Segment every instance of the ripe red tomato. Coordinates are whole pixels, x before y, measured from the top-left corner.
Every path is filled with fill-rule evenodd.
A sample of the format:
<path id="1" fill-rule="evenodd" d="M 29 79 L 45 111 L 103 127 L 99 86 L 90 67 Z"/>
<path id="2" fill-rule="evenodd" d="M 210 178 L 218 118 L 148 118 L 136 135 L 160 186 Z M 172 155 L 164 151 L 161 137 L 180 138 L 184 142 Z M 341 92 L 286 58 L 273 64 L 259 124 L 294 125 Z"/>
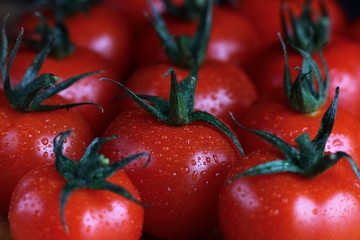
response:
<path id="1" fill-rule="evenodd" d="M 84 48 L 93 51 L 113 65 L 116 69 L 118 74 L 123 77 L 127 72 L 131 62 L 132 46 L 133 39 L 129 23 L 113 9 L 104 4 L 96 4 L 90 6 L 87 12 L 81 12 L 65 17 L 64 22 L 70 37 L 70 41 L 77 47 Z M 36 17 L 30 14 L 25 16 L 20 21 L 19 25 L 27 31 L 26 34 L 34 38 L 30 32 L 34 30 L 40 23 L 40 20 Z M 52 25 L 53 13 L 44 12 L 44 14 Z"/>
<path id="2" fill-rule="evenodd" d="M 127 155 L 131 155 L 141 152 L 148 152 L 152 159 L 145 169 L 140 159 L 132 162 L 124 168 L 126 172 L 140 193 L 142 201 L 153 205 L 145 209 L 144 231 L 156 237 L 164 239 L 190 239 L 202 236 L 217 226 L 216 208 L 218 203 L 218 191 L 223 184 L 227 173 L 233 162 L 238 160 L 242 157 L 232 142 L 226 136 L 213 126 L 206 123 L 198 122 L 179 127 L 172 127 L 160 122 L 143 110 L 135 110 L 122 112 L 109 126 L 105 132 L 104 136 L 110 136 L 118 134 L 122 137 L 106 143 L 100 151 L 113 161 Z"/>
<path id="3" fill-rule="evenodd" d="M 144 14 L 145 12 L 150 14 L 151 10 L 148 2 L 147 1 L 139 0 L 126 1 L 120 0 L 105 0 L 104 3 L 116 9 L 120 14 L 125 16 L 129 23 L 131 23 L 132 30 L 135 35 L 138 35 L 145 26 L 147 26 L 147 20 Z M 155 8 L 161 13 L 165 12 L 165 7 L 161 0 L 152 0 L 151 2 L 153 3 Z M 173 3 L 178 4 L 182 4 L 185 0 L 172 0 Z"/>
<path id="4" fill-rule="evenodd" d="M 83 78 L 59 94 L 72 103 L 79 102 L 92 102 L 100 104 L 105 109 L 103 113 L 98 107 L 91 105 L 85 105 L 77 107 L 77 111 L 81 112 L 89 123 L 92 129 L 97 135 L 101 134 L 108 124 L 117 114 L 114 110 L 111 103 L 118 94 L 118 89 L 114 88 L 112 84 L 106 81 L 98 82 L 99 77 L 108 77 L 118 81 L 119 78 L 116 72 L 108 62 L 89 50 L 79 47 L 70 55 L 63 59 L 47 58 L 41 68 L 38 74 L 47 73 L 52 73 L 60 77 L 64 80 L 73 76 L 89 72 L 100 70 L 105 70 L 105 73 L 91 75 Z M 14 85 L 18 83 L 24 74 L 27 68 L 32 62 L 36 56 L 36 52 L 30 49 L 21 49 L 18 53 L 11 69 L 10 78 Z"/>
<path id="5" fill-rule="evenodd" d="M 242 116 L 243 113 L 258 96 L 251 81 L 242 70 L 230 64 L 222 62 L 207 60 L 199 67 L 199 79 L 196 88 L 195 108 L 208 112 L 222 120 L 230 126 L 235 125 L 230 117 L 229 112 L 233 112 L 235 116 Z M 125 85 L 134 92 L 138 94 L 153 95 L 169 99 L 170 89 L 170 84 L 169 77 L 162 77 L 170 68 L 174 69 L 177 75 L 179 81 L 186 78 L 189 74 L 190 70 L 183 69 L 166 64 L 152 64 L 136 70 L 132 76 L 127 80 Z M 120 111 L 133 108 L 137 106 L 130 98 L 124 98 L 118 101 Z"/>
<path id="6" fill-rule="evenodd" d="M 85 119 L 77 112 L 72 109 L 68 111 L 64 109 L 60 110 L 41 112 L 33 112 L 25 113 L 19 112 L 10 106 L 2 91 L 0 91 L 0 160 L 0 181 L 1 185 L 0 190 L 0 212 L 7 212 L 9 205 L 11 194 L 20 178 L 32 169 L 45 164 L 50 164 L 54 162 L 53 144 L 52 140 L 57 133 L 69 129 L 74 129 L 71 138 L 69 138 L 64 147 L 66 155 L 74 159 L 79 159 L 81 155 L 93 138 L 94 135 Z M 55 96 L 45 103 L 53 105 L 68 103 L 61 96 Z"/>
<path id="7" fill-rule="evenodd" d="M 329 98 L 333 98 L 336 87 L 340 87 L 342 94 L 339 103 L 339 107 L 349 112 L 357 118 L 360 119 L 360 111 L 357 110 L 360 108 L 360 97 L 357 93 L 360 89 L 360 83 L 358 80 L 360 77 L 360 70 L 358 67 L 360 64 L 360 45 L 340 37 L 336 37 L 323 49 L 324 58 L 329 69 L 330 77 Z M 260 94 L 264 94 L 270 90 L 278 87 L 283 86 L 284 62 L 283 52 L 281 49 L 281 44 L 279 43 L 267 49 L 252 62 L 252 66 L 249 72 L 250 77 L 254 82 L 257 89 Z M 290 68 L 297 66 L 302 67 L 302 56 L 294 51 L 290 51 L 288 55 Z M 296 76 L 296 70 L 294 69 L 291 76 Z M 259 66 L 261 66 L 261 71 L 259 71 Z M 266 58 L 262 57 L 266 54 Z"/>
<path id="8" fill-rule="evenodd" d="M 240 16 L 235 11 L 220 7 L 213 7 L 213 15 L 212 28 L 206 55 L 206 59 L 216 60 L 233 63 L 234 64 L 240 66 L 249 58 L 253 55 L 256 49 L 258 39 L 256 31 L 248 21 Z M 135 64 L 138 66 L 143 66 L 147 64 L 162 62 L 169 63 L 170 61 L 163 50 L 163 48 L 159 38 L 152 25 L 144 30 L 137 44 L 137 48 Z M 192 22 L 181 20 L 165 15 L 164 18 L 168 29 L 171 34 L 176 36 L 183 35 L 188 35 L 192 36 L 198 26 L 197 22 Z M 235 31 L 230 27 L 223 27 L 230 24 L 236 27 L 237 31 Z"/>
<path id="9" fill-rule="evenodd" d="M 320 125 L 321 118 L 329 104 L 326 104 L 313 114 L 302 114 L 292 110 L 282 89 L 277 89 L 257 99 L 239 121 L 242 125 L 248 128 L 265 131 L 275 135 L 281 138 L 286 142 L 295 146 L 295 137 L 304 132 L 308 132 L 311 138 L 315 137 Z M 356 162 L 360 162 L 359 147 L 357 140 L 360 136 L 360 122 L 345 111 L 339 107 L 337 114 L 338 116 L 335 122 L 333 130 L 327 142 L 326 151 L 330 152 L 343 151 L 351 155 Z M 236 128 L 240 140 L 246 153 L 249 153 L 256 150 L 268 147 L 269 144 L 255 135 L 240 129 Z M 339 100 L 344 96 L 342 91 Z"/>
<path id="10" fill-rule="evenodd" d="M 109 240 L 113 239 L 136 240 L 140 238 L 143 220 L 143 207 L 123 197 L 111 192 L 102 190 L 82 189 L 78 189 L 71 194 L 67 202 L 64 213 L 69 230 L 68 235 L 65 231 L 60 220 L 60 194 L 66 180 L 56 172 L 54 165 L 49 165 L 38 168 L 30 172 L 22 178 L 13 193 L 9 215 L 10 228 L 13 239 L 40 240 L 38 239 L 47 240 L 68 239 L 79 240 L 86 239 Z M 106 180 L 114 184 L 119 185 L 125 188 L 134 196 L 139 199 L 139 196 L 135 188 L 123 170 L 117 172 Z M 33 158 L 32 161 L 37 160 Z"/>
<path id="11" fill-rule="evenodd" d="M 227 240 L 245 239 L 267 239 L 271 240 L 294 239 L 298 240 L 313 239 L 358 239 L 360 235 L 359 225 L 360 219 L 358 212 L 360 208 L 359 180 L 346 160 L 342 158 L 336 165 L 323 173 L 311 179 L 307 179 L 292 173 L 281 173 L 243 177 L 237 179 L 223 187 L 220 194 L 219 215 L 220 227 Z M 278 150 L 268 149 L 253 152 L 245 156 L 243 160 L 236 163 L 229 173 L 230 178 L 250 168 L 262 163 L 285 158 Z M 342 119 L 338 116 L 337 121 Z"/>
<path id="12" fill-rule="evenodd" d="M 271 0 L 267 1 L 257 0 L 243 0 L 239 5 L 239 13 L 251 22 L 254 26 L 259 32 L 259 36 L 261 36 L 261 48 L 266 47 L 273 44 L 278 42 L 277 32 L 281 32 L 281 22 L 280 18 L 281 4 L 285 2 L 287 6 L 295 12 L 295 14 L 299 14 L 303 8 L 303 4 L 307 1 L 303 0 L 288 0 L 284 1 L 278 0 Z M 343 30 L 346 23 L 346 19 L 345 14 L 341 7 L 335 0 L 325 0 L 325 5 L 329 14 L 332 27 L 331 28 L 333 32 L 335 32 Z M 320 0 L 312 1 L 312 6 L 316 11 L 320 11 L 319 4 Z"/>

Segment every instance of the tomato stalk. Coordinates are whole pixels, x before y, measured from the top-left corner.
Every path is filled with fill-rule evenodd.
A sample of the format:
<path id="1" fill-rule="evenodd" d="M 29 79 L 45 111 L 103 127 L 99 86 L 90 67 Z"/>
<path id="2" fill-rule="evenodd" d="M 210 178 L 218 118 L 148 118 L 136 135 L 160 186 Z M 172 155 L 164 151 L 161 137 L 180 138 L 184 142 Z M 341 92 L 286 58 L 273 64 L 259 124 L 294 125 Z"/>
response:
<path id="1" fill-rule="evenodd" d="M 234 143 L 243 156 L 244 154 L 241 145 L 232 131 L 223 123 L 214 116 L 204 111 L 195 111 L 194 109 L 195 91 L 198 78 L 198 67 L 195 63 L 188 77 L 178 82 L 175 71 L 171 69 L 164 75 L 166 76 L 170 74 L 171 79 L 170 94 L 170 101 L 157 96 L 153 96 L 136 94 L 122 84 L 113 80 L 105 78 L 99 80 L 106 80 L 114 82 L 123 88 L 126 92 L 128 97 L 132 98 L 136 103 L 150 114 L 160 121 L 170 126 L 178 127 L 186 125 L 193 122 L 206 122 L 216 127 L 228 136 Z"/>
<path id="2" fill-rule="evenodd" d="M 282 46 L 284 54 L 284 87 L 287 98 L 291 108 L 298 112 L 308 114 L 317 111 L 327 100 L 330 78 L 329 71 L 321 50 L 319 50 L 320 59 L 324 69 L 325 75 L 323 79 L 320 69 L 317 63 L 312 58 L 310 54 L 303 50 L 291 44 L 291 46 L 303 56 L 303 62 L 302 69 L 298 68 L 299 73 L 294 82 L 292 82 L 287 53 L 286 46 L 279 33 L 279 36 Z M 315 77 L 315 80 L 312 78 Z"/>
<path id="3" fill-rule="evenodd" d="M 345 157 L 349 162 L 353 170 L 359 179 L 360 181 L 360 171 L 359 169 L 351 157 L 347 153 L 339 151 L 339 152 L 329 154 L 325 154 L 325 146 L 333 127 L 336 116 L 339 93 L 339 88 L 337 88 L 335 96 L 330 106 L 325 113 L 321 121 L 320 129 L 314 139 L 310 140 L 308 133 L 301 134 L 295 140 L 298 146 L 299 150 L 284 141 L 279 137 L 263 131 L 249 129 L 243 126 L 232 116 L 233 120 L 241 127 L 246 130 L 257 135 L 271 144 L 281 151 L 284 155 L 286 159 L 281 159 L 258 165 L 243 172 L 231 178 L 228 182 L 231 182 L 240 177 L 257 175 L 270 174 L 284 172 L 292 172 L 307 178 L 313 178 L 317 176 L 333 166 L 342 158 Z"/>
<path id="4" fill-rule="evenodd" d="M 71 134 L 72 130 L 67 130 L 69 131 L 59 133 L 55 136 L 53 141 L 54 145 L 55 161 L 55 166 L 60 175 L 66 179 L 66 182 L 61 192 L 60 201 L 60 209 L 61 221 L 67 233 L 69 230 L 65 220 L 64 211 L 67 201 L 72 193 L 73 192 L 78 189 L 82 189 L 86 188 L 98 190 L 107 190 L 124 197 L 142 206 L 148 206 L 142 203 L 123 187 L 106 181 L 106 179 L 121 169 L 134 160 L 143 157 L 148 157 L 144 167 L 150 162 L 150 155 L 146 153 L 139 153 L 109 164 L 109 160 L 103 155 L 98 153 L 101 147 L 107 141 L 120 137 L 116 135 L 108 138 L 96 138 L 90 143 L 80 161 L 75 161 L 63 155 L 62 150 L 65 139 Z"/>
<path id="5" fill-rule="evenodd" d="M 191 68 L 196 60 L 200 63 L 204 60 L 211 30 L 212 14 L 212 9 L 213 1 L 209 0 L 201 8 L 201 18 L 200 16 L 198 27 L 195 33 L 192 37 L 186 35 L 174 36 L 167 30 L 166 24 L 159 13 L 151 2 L 149 2 L 152 10 L 153 15 L 153 19 L 150 19 L 150 21 L 157 32 L 160 39 L 164 47 L 164 49 L 173 64 L 180 67 L 192 69 Z M 195 0 L 193 4 L 197 4 Z"/>
<path id="6" fill-rule="evenodd" d="M 9 15 L 7 15 L 4 20 L 2 28 L 1 70 L 2 76 L 2 80 L 6 97 L 9 101 L 12 107 L 21 112 L 38 111 L 48 111 L 65 108 L 67 109 L 81 105 L 88 104 L 97 105 L 102 111 L 102 107 L 98 104 L 90 102 L 86 102 L 58 105 L 41 105 L 41 103 L 63 90 L 67 88 L 79 80 L 90 75 L 99 73 L 99 71 L 91 72 L 72 77 L 56 85 L 55 84 L 60 78 L 52 74 L 42 74 L 37 77 L 37 75 L 46 58 L 50 51 L 52 45 L 52 41 L 48 42 L 44 48 L 39 53 L 31 65 L 27 70 L 20 82 L 16 87 L 13 87 L 10 80 L 10 75 L 11 67 L 20 46 L 24 30 L 22 28 L 17 38 L 15 45 L 11 52 L 8 61 L 8 42 L 5 27 Z"/>
<path id="7" fill-rule="evenodd" d="M 309 53 L 313 53 L 317 52 L 322 49 L 323 46 L 328 43 L 330 36 L 330 21 L 328 13 L 325 6 L 324 1 L 319 1 L 320 7 L 320 13 L 316 12 L 312 9 L 311 4 L 312 0 L 307 0 L 303 7 L 303 11 L 298 18 L 289 7 L 285 4 L 283 6 L 281 12 L 281 20 L 283 32 L 287 41 L 301 49 Z M 287 15 L 289 16 L 289 21 L 286 16 Z"/>

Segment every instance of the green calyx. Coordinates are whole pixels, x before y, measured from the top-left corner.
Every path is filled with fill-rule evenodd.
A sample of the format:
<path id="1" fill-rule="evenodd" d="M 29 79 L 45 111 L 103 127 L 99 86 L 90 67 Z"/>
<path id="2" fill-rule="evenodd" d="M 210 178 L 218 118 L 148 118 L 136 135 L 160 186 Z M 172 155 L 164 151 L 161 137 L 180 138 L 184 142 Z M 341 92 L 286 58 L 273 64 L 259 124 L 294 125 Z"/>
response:
<path id="1" fill-rule="evenodd" d="M 109 164 L 109 160 L 99 153 L 101 146 L 106 142 L 119 137 L 115 136 L 106 138 L 95 138 L 86 150 L 80 161 L 75 161 L 67 157 L 62 154 L 63 145 L 66 138 L 71 134 L 72 130 L 68 130 L 68 131 L 57 134 L 53 140 L 54 146 L 54 152 L 56 157 L 55 166 L 60 175 L 65 178 L 66 182 L 61 192 L 60 201 L 60 211 L 61 221 L 67 233 L 69 232 L 64 213 L 65 206 L 70 196 L 75 190 L 89 188 L 87 189 L 106 190 L 115 193 L 128 199 L 142 206 L 147 206 L 136 199 L 131 193 L 121 186 L 106 181 L 107 178 L 111 176 L 134 160 L 143 157 L 148 157 L 144 167 L 150 162 L 150 156 L 146 153 L 142 153 L 130 156 L 115 162 Z"/>
<path id="2" fill-rule="evenodd" d="M 306 114 L 310 114 L 317 111 L 327 100 L 330 77 L 328 68 L 322 54 L 322 50 L 318 52 L 325 72 L 325 77 L 323 78 L 318 64 L 312 59 L 310 54 L 303 50 L 292 45 L 293 48 L 303 56 L 303 64 L 301 69 L 297 67 L 299 73 L 294 82 L 292 84 L 292 79 L 289 66 L 287 52 L 285 44 L 279 35 L 280 40 L 283 48 L 284 56 L 284 89 L 289 103 L 292 109 L 298 112 Z"/>
<path id="3" fill-rule="evenodd" d="M 88 13 L 91 6 L 98 4 L 102 1 L 100 0 L 41 0 L 36 6 L 42 9 L 48 9 L 53 12 L 68 17 L 66 16 L 71 16 L 82 12 L 84 13 Z"/>
<path id="4" fill-rule="evenodd" d="M 187 21 L 194 21 L 199 20 L 202 12 L 202 9 L 207 5 L 209 1 L 207 0 L 185 0 L 183 4 L 179 6 L 175 4 L 170 0 L 164 0 L 162 1 L 164 4 L 167 12 L 171 14 L 173 16 L 180 19 Z M 214 5 L 215 1 L 213 1 Z"/>
<path id="5" fill-rule="evenodd" d="M 66 108 L 67 109 L 81 105 L 88 104 L 92 104 L 97 106 L 102 110 L 103 110 L 101 106 L 95 103 L 87 102 L 69 104 L 59 105 L 41 105 L 41 103 L 63 90 L 67 88 L 79 80 L 90 75 L 99 73 L 99 71 L 82 74 L 70 78 L 58 84 L 55 84 L 60 78 L 52 74 L 43 74 L 37 76 L 39 71 L 51 49 L 50 43 L 45 46 L 40 52 L 29 67 L 20 82 L 16 87 L 12 86 L 10 78 L 10 71 L 21 42 L 23 34 L 23 28 L 18 35 L 14 48 L 12 50 L 8 60 L 8 43 L 5 28 L 8 17 L 6 15 L 2 29 L 1 60 L 1 67 L 2 79 L 5 95 L 12 107 L 21 112 L 40 111 L 48 111 Z"/>
<path id="6" fill-rule="evenodd" d="M 319 51 L 324 45 L 328 43 L 330 36 L 330 20 L 326 9 L 323 1 L 319 1 L 321 12 L 319 13 L 312 9 L 311 4 L 312 0 L 307 0 L 304 4 L 302 14 L 298 17 L 296 17 L 292 10 L 288 8 L 286 4 L 283 5 L 281 12 L 281 18 L 283 31 L 286 39 L 288 41 L 293 45 L 311 54 Z M 289 18 L 285 17 L 288 13 Z"/>
<path id="7" fill-rule="evenodd" d="M 150 1 L 149 1 L 152 11 L 154 17 L 150 20 L 152 24 L 157 32 L 160 39 L 163 45 L 165 51 L 173 64 L 179 67 L 190 69 L 196 61 L 199 63 L 203 62 L 205 57 L 209 38 L 211 30 L 212 14 L 212 8 L 213 2 L 210 0 L 205 2 L 201 8 L 201 15 L 196 32 L 192 37 L 186 35 L 174 36 L 168 31 L 166 24 L 159 13 Z M 188 2 L 195 2 L 191 4 L 196 4 L 197 1 L 185 1 Z"/>
<path id="8" fill-rule="evenodd" d="M 195 63 L 188 77 L 178 83 L 175 71 L 171 69 L 164 76 L 170 75 L 171 77 L 170 96 L 169 101 L 160 97 L 145 95 L 138 95 L 133 92 L 122 84 L 110 79 L 103 78 L 99 80 L 109 80 L 121 86 L 126 92 L 128 97 L 132 98 L 136 103 L 150 114 L 160 121 L 170 126 L 178 127 L 179 126 L 183 126 L 193 122 L 205 122 L 210 124 L 221 130 L 224 133 L 232 140 L 243 156 L 244 154 L 242 148 L 234 133 L 224 124 L 214 116 L 204 111 L 194 111 L 195 90 L 198 78 L 198 67 Z"/>
<path id="9" fill-rule="evenodd" d="M 26 39 L 26 42 L 31 46 L 38 50 L 42 49 L 50 42 L 52 42 L 52 46 L 49 55 L 57 59 L 61 59 L 65 58 L 71 54 L 75 51 L 75 47 L 71 40 L 67 29 L 64 23 L 63 18 L 56 16 L 54 20 L 55 26 L 50 26 L 47 19 L 45 19 L 38 11 L 35 15 L 39 18 L 40 24 L 35 28 L 34 32 L 40 36 L 39 40 L 30 39 Z"/>
<path id="10" fill-rule="evenodd" d="M 298 146 L 299 150 L 298 150 L 281 139 L 271 134 L 261 131 L 248 129 L 241 125 L 232 117 L 239 126 L 248 131 L 255 134 L 268 142 L 277 148 L 284 154 L 285 158 L 261 164 L 245 171 L 228 180 L 229 183 L 240 177 L 257 175 L 270 174 L 284 172 L 290 172 L 295 173 L 307 178 L 312 178 L 317 176 L 333 166 L 342 158 L 346 157 L 356 175 L 360 180 L 360 171 L 350 156 L 344 152 L 338 152 L 327 155 L 324 153 L 327 140 L 331 133 L 336 116 L 339 92 L 339 88 L 337 88 L 334 99 L 324 115 L 321 122 L 320 128 L 316 136 L 313 140 L 310 140 L 308 133 L 301 134 L 295 140 Z"/>

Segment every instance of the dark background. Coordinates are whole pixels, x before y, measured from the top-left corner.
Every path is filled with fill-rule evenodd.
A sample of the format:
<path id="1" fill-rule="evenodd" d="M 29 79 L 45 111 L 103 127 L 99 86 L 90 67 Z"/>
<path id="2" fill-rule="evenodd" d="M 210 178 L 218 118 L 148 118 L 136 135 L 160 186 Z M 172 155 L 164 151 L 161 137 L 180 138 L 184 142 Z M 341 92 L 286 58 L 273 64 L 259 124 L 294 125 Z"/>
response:
<path id="1" fill-rule="evenodd" d="M 360 16 L 360 0 L 338 0 L 341 4 L 347 13 L 348 13 L 349 19 L 353 19 L 359 16 Z M 34 0 L 0 0 L 0 11 L 2 12 L 6 9 L 11 8 L 15 5 L 17 4 L 22 7 L 27 8 L 31 8 L 31 3 L 35 2 L 36 1 Z M 35 0 L 38 2 L 42 1 L 40 0 Z M 130 0 L 122 0 L 125 1 L 132 1 Z M 237 1 L 241 2 L 241 0 Z M 263 0 L 266 1 L 268 0 Z"/>

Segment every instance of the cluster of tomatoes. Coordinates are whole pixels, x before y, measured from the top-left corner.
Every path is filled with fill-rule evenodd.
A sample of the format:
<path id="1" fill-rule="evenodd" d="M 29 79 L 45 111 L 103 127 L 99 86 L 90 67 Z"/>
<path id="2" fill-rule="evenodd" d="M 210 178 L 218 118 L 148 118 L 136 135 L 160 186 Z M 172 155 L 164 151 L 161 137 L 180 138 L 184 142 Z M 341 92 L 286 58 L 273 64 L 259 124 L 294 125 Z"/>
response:
<path id="1" fill-rule="evenodd" d="M 360 21 L 349 22 L 336 0 L 251 0 L 233 1 L 151 0 L 55 1 L 47 0 L 35 5 L 40 10 L 36 14 L 25 12 L 9 26 L 10 15 L 3 19 L 1 38 L 0 137 L 0 211 L 7 219 L 9 229 L 0 228 L 1 236 L 16 240 L 75 239 L 121 239 L 125 240 L 186 239 L 214 240 L 263 239 L 360 239 L 360 172 L 357 167 L 360 163 L 360 94 Z"/>

